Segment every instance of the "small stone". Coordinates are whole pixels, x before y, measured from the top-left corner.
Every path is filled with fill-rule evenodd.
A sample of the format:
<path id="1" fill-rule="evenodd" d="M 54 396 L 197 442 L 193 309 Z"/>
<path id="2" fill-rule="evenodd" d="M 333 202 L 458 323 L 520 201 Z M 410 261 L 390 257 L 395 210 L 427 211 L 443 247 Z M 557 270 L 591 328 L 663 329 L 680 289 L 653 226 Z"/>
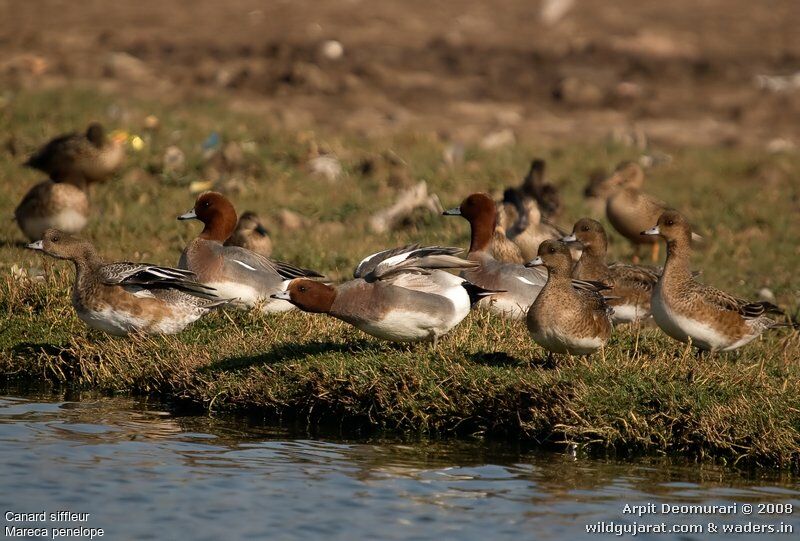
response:
<path id="1" fill-rule="evenodd" d="M 185 171 L 186 160 L 185 155 L 181 149 L 174 145 L 168 147 L 165 151 L 163 159 L 163 171 L 170 173 L 179 173 Z"/>
<path id="2" fill-rule="evenodd" d="M 325 59 L 332 60 L 337 60 L 341 58 L 344 54 L 344 50 L 343 46 L 339 41 L 335 40 L 327 40 L 322 43 L 320 47 L 320 52 Z"/>
<path id="3" fill-rule="evenodd" d="M 775 303 L 776 298 L 773 292 L 767 287 L 762 287 L 758 292 L 758 297 L 760 301 Z"/>
<path id="4" fill-rule="evenodd" d="M 156 131 L 160 126 L 160 121 L 157 116 L 152 115 L 148 115 L 144 120 L 143 126 L 145 130 Z"/>
<path id="5" fill-rule="evenodd" d="M 321 176 L 331 182 L 335 182 L 340 176 L 342 172 L 342 168 L 341 165 L 336 157 L 329 155 L 322 155 L 309 160 L 308 165 L 310 172 L 315 175 Z"/>
<path id="6" fill-rule="evenodd" d="M 493 150 L 505 146 L 511 145 L 515 143 L 516 139 L 514 132 L 510 129 L 504 129 L 499 131 L 493 132 L 485 136 L 480 143 L 480 147 L 485 150 Z"/>

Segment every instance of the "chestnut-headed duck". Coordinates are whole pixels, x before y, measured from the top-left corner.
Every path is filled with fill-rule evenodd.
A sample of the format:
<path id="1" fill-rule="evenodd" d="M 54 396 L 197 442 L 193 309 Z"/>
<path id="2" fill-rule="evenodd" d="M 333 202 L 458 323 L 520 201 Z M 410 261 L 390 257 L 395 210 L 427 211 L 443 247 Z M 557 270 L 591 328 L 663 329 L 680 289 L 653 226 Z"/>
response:
<path id="1" fill-rule="evenodd" d="M 686 218 L 677 211 L 670 209 L 661 214 L 655 226 L 642 232 L 643 236 L 665 239 L 667 246 L 667 257 L 664 269 L 654 289 L 651 301 L 651 309 L 655 322 L 668 336 L 685 343 L 691 341 L 692 345 L 703 351 L 730 351 L 745 345 L 768 329 L 785 325 L 769 317 L 770 313 L 781 314 L 780 308 L 768 302 L 750 302 L 739 299 L 713 287 L 696 282 L 690 269 L 692 233 L 691 227 Z"/>
<path id="2" fill-rule="evenodd" d="M 479 303 L 479 307 L 487 308 L 498 315 L 512 319 L 522 319 L 546 281 L 546 272 L 542 269 L 529 269 L 522 265 L 502 262 L 494 258 L 492 254 L 493 233 L 496 225 L 497 213 L 495 203 L 487 194 L 476 193 L 467 197 L 459 207 L 445 211 L 443 215 L 454 216 L 463 216 L 471 225 L 471 241 L 467 259 L 478 263 L 477 267 L 465 270 L 460 274 L 463 278 L 487 290 L 502 291 L 488 296 Z"/>
<path id="3" fill-rule="evenodd" d="M 72 294 L 72 304 L 79 318 L 90 327 L 113 335 L 122 336 L 132 333 L 155 334 L 173 334 L 179 332 L 213 308 L 226 304 L 227 300 L 217 298 L 213 289 L 196 282 L 192 273 L 183 270 L 147 264 L 124 262 L 106 264 L 97 253 L 91 242 L 55 229 L 48 229 L 40 240 L 28 245 L 29 249 L 40 250 L 51 257 L 72 261 L 76 269 L 76 277 Z"/>
<path id="4" fill-rule="evenodd" d="M 269 231 L 264 226 L 255 212 L 247 211 L 240 216 L 236 227 L 233 233 L 224 243 L 225 246 L 238 246 L 259 254 L 265 257 L 269 257 L 272 252 L 272 241 L 269 235 Z"/>
<path id="5" fill-rule="evenodd" d="M 549 240 L 540 245 L 537 257 L 528 264 L 535 267 L 544 266 L 547 270 L 548 276 L 546 284 L 530 308 L 527 314 L 527 327 L 533 340 L 551 353 L 565 353 L 577 355 L 587 355 L 605 345 L 612 332 L 611 310 L 601 292 L 605 287 L 601 284 L 589 282 L 576 282 L 572 280 L 572 269 L 573 263 L 569 248 L 564 242 Z"/>
<path id="6" fill-rule="evenodd" d="M 75 184 L 103 182 L 122 166 L 125 156 L 125 134 L 120 132 L 108 137 L 102 125 L 94 121 L 88 127 L 85 133 L 70 133 L 59 136 L 51 140 L 28 159 L 25 165 L 42 171 L 48 174 L 52 180 L 71 182 Z"/>
<path id="7" fill-rule="evenodd" d="M 231 202 L 218 192 L 205 192 L 198 197 L 193 208 L 177 218 L 181 220 L 198 219 L 204 224 L 204 228 L 197 238 L 191 241 L 181 255 L 178 266 L 194 273 L 198 281 L 216 289 L 220 297 L 234 299 L 237 305 L 247 307 L 258 307 L 266 313 L 287 311 L 293 309 L 292 304 L 285 301 L 272 299 L 271 295 L 285 289 L 289 280 L 301 277 L 321 277 L 320 273 L 273 260 L 239 246 L 224 246 L 224 242 L 232 235 L 237 223 L 237 215 Z"/>
<path id="8" fill-rule="evenodd" d="M 354 279 L 335 286 L 304 278 L 293 279 L 284 292 L 274 294 L 273 298 L 286 300 L 305 311 L 315 313 L 324 313 L 348 323 L 370 335 L 394 342 L 432 341 L 435 347 L 439 338 L 447 333 L 467 316 L 473 303 L 483 296 L 491 293 L 442 269 L 470 269 L 478 264 L 455 256 L 463 250 L 457 248 L 408 246 L 377 253 L 367 257 L 359 264 L 354 273 Z"/>
<path id="9" fill-rule="evenodd" d="M 15 210 L 14 216 L 19 227 L 26 236 L 32 241 L 41 239 L 47 229 L 54 228 L 69 233 L 78 233 L 85 227 L 88 221 L 90 208 L 88 199 L 85 189 L 68 182 L 55 182 L 51 180 L 46 180 L 35 185 L 27 192 Z"/>
<path id="10" fill-rule="evenodd" d="M 562 241 L 568 244 L 579 243 L 582 249 L 581 257 L 573 267 L 572 275 L 575 279 L 605 283 L 611 288 L 608 303 L 614 310 L 612 317 L 613 323 L 630 323 L 640 321 L 650 316 L 650 298 L 660 272 L 658 268 L 618 263 L 606 264 L 608 241 L 604 227 L 597 221 L 590 218 L 584 218 L 575 223 L 572 234 L 563 238 Z"/>

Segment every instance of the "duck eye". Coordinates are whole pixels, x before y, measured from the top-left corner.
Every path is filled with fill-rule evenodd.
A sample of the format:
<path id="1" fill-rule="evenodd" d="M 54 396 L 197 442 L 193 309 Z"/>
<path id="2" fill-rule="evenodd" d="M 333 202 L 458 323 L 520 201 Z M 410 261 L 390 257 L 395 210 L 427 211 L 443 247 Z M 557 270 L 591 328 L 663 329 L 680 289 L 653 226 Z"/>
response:
<path id="1" fill-rule="evenodd" d="M 205 208 L 206 208 L 210 207 L 210 203 L 209 201 L 205 201 L 202 203 L 202 207 Z"/>
<path id="2" fill-rule="evenodd" d="M 555 247 L 550 247 L 549 249 L 549 253 L 553 254 L 557 252 L 556 251 Z"/>
<path id="3" fill-rule="evenodd" d="M 674 220 L 670 219 L 668 220 L 667 221 L 667 225 L 670 226 L 674 225 Z"/>
<path id="4" fill-rule="evenodd" d="M 60 238 L 60 237 L 56 235 L 56 236 L 51 237 L 51 242 L 59 242 Z"/>
<path id="5" fill-rule="evenodd" d="M 582 231 L 586 231 L 587 233 L 589 231 L 589 227 L 586 225 L 585 224 L 582 228 Z"/>
<path id="6" fill-rule="evenodd" d="M 300 292 L 306 292 L 307 288 L 306 286 L 301 286 L 298 288 Z"/>

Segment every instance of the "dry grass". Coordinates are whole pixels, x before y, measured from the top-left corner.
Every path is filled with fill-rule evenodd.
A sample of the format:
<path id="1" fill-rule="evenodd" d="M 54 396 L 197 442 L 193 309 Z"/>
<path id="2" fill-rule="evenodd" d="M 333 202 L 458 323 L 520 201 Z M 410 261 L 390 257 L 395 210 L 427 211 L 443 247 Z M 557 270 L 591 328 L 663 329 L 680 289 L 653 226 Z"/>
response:
<path id="1" fill-rule="evenodd" d="M 800 341 L 796 332 L 774 332 L 737 353 L 701 359 L 654 329 L 618 331 L 604 352 L 584 359 L 564 359 L 554 368 L 542 364 L 544 352 L 530 341 L 523 328 L 476 312 L 438 346 L 397 347 L 372 339 L 337 321 L 301 313 L 271 317 L 235 311 L 212 314 L 179 336 L 112 338 L 84 327 L 68 303 L 72 272 L 68 265 L 24 251 L 16 244 L 24 239 L 11 222 L 0 222 L 0 237 L 9 241 L 0 254 L 0 367 L 6 378 L 32 378 L 112 392 L 148 393 L 214 411 L 256 412 L 269 418 L 444 435 L 510 437 L 550 445 L 575 444 L 589 452 L 678 454 L 752 465 L 798 467 L 800 462 Z M 419 214 L 403 231 L 381 236 L 367 232 L 368 215 L 394 200 L 398 172 L 387 167 L 370 176 L 359 173 L 360 161 L 390 149 L 404 161 L 399 177 L 425 178 L 448 207 L 471 191 L 493 189 L 517 180 L 531 155 L 543 155 L 551 161 L 552 176 L 562 184 L 569 211 L 565 224 L 587 212 L 579 196 L 588 170 L 637 155 L 634 150 L 605 144 L 538 149 L 535 141 L 492 152 L 467 147 L 464 165 L 443 166 L 441 156 L 446 144 L 432 135 L 414 133 L 381 142 L 321 134 L 274 134 L 254 118 L 231 115 L 214 103 L 189 103 L 168 112 L 151 103 L 123 101 L 77 92 L 19 94 L 0 113 L 0 132 L 14 135 L 23 155 L 46 137 L 96 118 L 137 133 L 147 113 L 159 116 L 163 124 L 116 182 L 96 188 L 92 199 L 98 214 L 86 232 L 108 257 L 174 264 L 181 248 L 198 228 L 174 220 L 192 204 L 188 183 L 202 178 L 201 143 L 213 129 L 228 141 L 253 141 L 254 149 L 234 177 L 232 198 L 242 210 L 250 207 L 270 217 L 285 206 L 309 217 L 309 227 L 288 232 L 271 223 L 278 257 L 343 277 L 365 253 L 411 241 L 467 245 L 467 226 L 461 221 Z M 652 191 L 687 210 L 710 242 L 695 260 L 705 280 L 748 298 L 767 285 L 788 310 L 796 310 L 800 189 L 791 174 L 800 162 L 795 155 L 766 155 L 727 150 L 672 149 L 674 164 L 652 171 Z M 0 213 L 7 215 L 38 175 L 18 167 L 23 156 L 0 155 L 0 171 L 9 186 L 0 196 Z M 304 169 L 307 141 L 312 139 L 337 153 L 346 172 L 336 184 L 309 176 Z M 187 153 L 189 169 L 182 175 L 141 174 L 156 169 L 166 144 L 177 144 Z M 44 281 L 14 278 L 10 265 L 43 270 Z M 617 258 L 627 255 L 627 247 L 619 241 L 612 246 Z"/>

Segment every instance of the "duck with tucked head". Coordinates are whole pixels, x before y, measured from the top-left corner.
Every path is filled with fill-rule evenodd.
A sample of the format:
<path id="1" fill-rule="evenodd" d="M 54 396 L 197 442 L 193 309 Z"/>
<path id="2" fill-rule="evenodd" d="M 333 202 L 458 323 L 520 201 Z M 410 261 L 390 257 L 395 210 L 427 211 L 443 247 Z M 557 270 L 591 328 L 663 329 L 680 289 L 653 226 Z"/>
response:
<path id="1" fill-rule="evenodd" d="M 469 269 L 477 264 L 455 257 L 463 250 L 438 246 L 421 248 L 415 245 L 376 253 L 364 259 L 354 271 L 354 279 L 336 286 L 302 278 L 292 280 L 284 292 L 274 294 L 273 298 L 287 300 L 305 312 L 327 314 L 350 324 L 370 335 L 394 342 L 432 341 L 435 347 L 439 339 L 466 317 L 472 304 L 481 297 L 492 293 L 442 269 Z"/>
<path id="2" fill-rule="evenodd" d="M 537 267 L 546 267 L 548 276 L 547 283 L 531 306 L 527 314 L 527 327 L 533 340 L 551 353 L 566 353 L 576 355 L 587 355 L 605 345 L 612 332 L 611 310 L 601 292 L 607 286 L 592 282 L 576 282 L 571 277 L 573 263 L 569 248 L 564 242 L 549 240 L 540 245 L 537 257 L 527 265 Z"/>
<path id="3" fill-rule="evenodd" d="M 265 257 L 269 257 L 272 252 L 272 241 L 266 228 L 261 222 L 257 214 L 251 211 L 248 211 L 242 214 L 232 235 L 224 243 L 225 246 L 238 246 L 259 254 Z"/>
<path id="4" fill-rule="evenodd" d="M 478 306 L 485 308 L 503 317 L 514 319 L 522 319 L 546 282 L 546 273 L 541 269 L 530 269 L 522 265 L 497 261 L 492 254 L 492 245 L 497 216 L 497 210 L 494 202 L 487 194 L 476 193 L 467 197 L 460 206 L 443 212 L 449 216 L 463 216 L 471 225 L 471 240 L 467 259 L 477 263 L 476 267 L 462 271 L 461 276 L 470 282 L 487 290 L 502 291 L 486 297 Z"/>
<path id="5" fill-rule="evenodd" d="M 734 350 L 749 343 L 767 329 L 786 326 L 769 317 L 770 313 L 781 314 L 780 308 L 768 302 L 750 302 L 736 298 L 720 290 L 696 281 L 690 268 L 692 234 L 691 227 L 686 218 L 677 211 L 670 209 L 661 214 L 656 225 L 641 234 L 666 240 L 667 246 L 667 257 L 664 269 L 654 289 L 651 302 L 653 318 L 658 326 L 670 337 L 684 343 L 689 342 L 700 350 L 713 352 Z"/>
<path id="6" fill-rule="evenodd" d="M 213 308 L 226 304 L 227 300 L 217 298 L 213 289 L 196 282 L 192 273 L 183 270 L 153 265 L 124 262 L 106 264 L 99 255 L 90 241 L 50 228 L 39 241 L 29 244 L 28 248 L 42 251 L 51 257 L 72 261 L 76 269 L 76 276 L 72 296 L 72 304 L 79 318 L 90 327 L 118 336 L 134 333 L 149 333 L 171 334 L 179 332 Z"/>
<path id="7" fill-rule="evenodd" d="M 650 316 L 650 298 L 660 272 L 658 268 L 618 263 L 607 264 L 606 259 L 608 241 L 604 228 L 598 221 L 588 218 L 584 218 L 575 223 L 572 234 L 561 239 L 566 244 L 577 243 L 582 247 L 581 257 L 574 266 L 572 273 L 573 278 L 586 281 L 594 281 L 606 284 L 611 287 L 608 303 L 614 310 L 612 320 L 616 323 L 631 323 L 643 320 Z"/>
<path id="8" fill-rule="evenodd" d="M 123 132 L 116 132 L 109 138 L 102 125 L 94 121 L 88 127 L 85 133 L 70 133 L 58 136 L 50 141 L 28 159 L 25 165 L 45 172 L 56 182 L 69 182 L 80 185 L 105 181 L 121 167 L 125 158 L 125 141 L 127 137 Z"/>
<path id="9" fill-rule="evenodd" d="M 55 182 L 51 180 L 46 180 L 35 185 L 28 191 L 16 208 L 14 214 L 15 219 L 21 231 L 32 241 L 42 238 L 46 230 L 51 228 L 58 229 L 71 234 L 78 233 L 85 227 L 88 222 L 90 211 L 90 205 L 85 186 L 74 184 L 68 181 L 62 182 Z"/>
<path id="10" fill-rule="evenodd" d="M 319 273 L 267 258 L 244 248 L 222 244 L 232 235 L 237 223 L 237 215 L 231 202 L 218 192 L 205 192 L 198 197 L 193 208 L 177 218 L 181 220 L 197 219 L 205 225 L 199 236 L 190 242 L 181 255 L 178 266 L 194 273 L 198 281 L 215 289 L 221 297 L 234 299 L 237 305 L 247 307 L 258 307 L 266 313 L 287 311 L 293 309 L 293 305 L 283 300 L 275 300 L 270 296 L 285 289 L 291 279 L 303 277 L 322 277 Z"/>

